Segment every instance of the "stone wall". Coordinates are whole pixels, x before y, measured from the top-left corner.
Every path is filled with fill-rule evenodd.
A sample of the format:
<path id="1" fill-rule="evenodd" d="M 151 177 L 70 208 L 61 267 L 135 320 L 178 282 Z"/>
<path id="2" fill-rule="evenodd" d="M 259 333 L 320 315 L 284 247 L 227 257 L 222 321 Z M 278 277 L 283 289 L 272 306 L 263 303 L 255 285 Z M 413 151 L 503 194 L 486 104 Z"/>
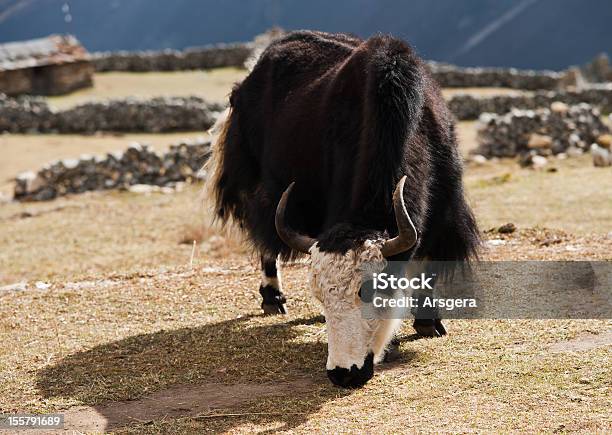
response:
<path id="1" fill-rule="evenodd" d="M 483 97 L 476 97 L 472 95 L 462 94 L 453 96 L 448 103 L 451 110 L 459 120 L 477 120 L 481 113 L 492 113 L 501 114 L 509 112 L 512 108 L 529 109 L 535 109 L 541 107 L 547 107 L 556 100 L 572 105 L 584 102 L 597 107 L 604 113 L 612 113 L 612 84 L 602 84 L 600 85 L 591 85 L 579 90 L 542 91 L 531 94 L 513 95 L 498 95 Z"/>
<path id="2" fill-rule="evenodd" d="M 156 132 L 206 130 L 213 125 L 217 112 L 224 110 L 221 105 L 209 103 L 198 97 L 168 97 L 148 99 L 148 100 L 131 98 L 104 102 L 93 102 L 84 104 L 62 111 L 52 111 L 43 99 L 34 97 L 24 97 L 13 99 L 0 95 L 0 132 L 23 133 L 33 132 L 82 133 L 92 133 L 98 131 L 141 132 Z"/>
<path id="3" fill-rule="evenodd" d="M 599 110 L 585 103 L 572 106 L 559 102 L 555 102 L 548 108 L 542 108 L 534 110 L 526 110 L 514 109 L 508 113 L 501 115 L 485 113 L 480 116 L 478 127 L 478 147 L 473 153 L 489 157 L 512 157 L 525 154 L 535 154 L 543 156 L 562 153 L 577 154 L 588 151 L 592 143 L 596 142 L 602 135 L 609 133 L 608 127 L 604 124 Z"/>
<path id="4" fill-rule="evenodd" d="M 22 201 L 35 201 L 48 200 L 68 194 L 88 191 L 124 188 L 141 184 L 167 186 L 180 181 L 189 181 L 201 177 L 200 169 L 210 154 L 210 142 L 202 139 L 191 142 L 185 142 L 170 146 L 169 150 L 162 154 L 157 153 L 147 146 L 135 143 L 123 152 L 110 153 L 105 156 L 82 156 L 78 159 L 65 159 L 49 163 L 37 172 L 26 172 L 17 176 L 14 192 L 14 199 Z"/>
<path id="5" fill-rule="evenodd" d="M 564 76 L 564 73 L 548 71 L 519 70 L 511 68 L 466 68 L 433 62 L 429 62 L 430 69 L 438 82 L 442 87 L 460 87 L 464 88 L 475 87 L 497 87 L 530 90 L 552 90 L 558 88 L 561 80 Z"/>
<path id="6" fill-rule="evenodd" d="M 223 44 L 187 49 L 183 51 L 172 50 L 131 52 L 113 52 L 93 53 L 92 62 L 98 72 L 115 71 L 143 72 L 156 71 L 170 71 L 208 69 L 223 67 L 243 67 L 254 48 L 253 43 L 237 43 L 233 44 Z"/>

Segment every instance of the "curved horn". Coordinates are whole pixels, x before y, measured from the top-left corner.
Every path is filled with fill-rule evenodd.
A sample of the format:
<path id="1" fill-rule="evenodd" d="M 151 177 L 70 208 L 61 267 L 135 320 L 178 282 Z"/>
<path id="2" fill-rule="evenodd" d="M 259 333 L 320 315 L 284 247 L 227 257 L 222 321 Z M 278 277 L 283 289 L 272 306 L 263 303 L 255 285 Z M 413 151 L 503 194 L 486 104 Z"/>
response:
<path id="1" fill-rule="evenodd" d="M 282 196 L 277 206 L 275 217 L 275 226 L 280 239 L 291 248 L 296 251 L 308 254 L 310 249 L 317 240 L 296 232 L 285 224 L 285 211 L 288 199 L 289 196 L 294 186 L 295 182 L 292 182 L 289 186 L 282 195 Z"/>
<path id="2" fill-rule="evenodd" d="M 399 233 L 397 237 L 387 240 L 381 249 L 383 256 L 388 257 L 404 252 L 410 249 L 416 244 L 417 238 L 417 232 L 413 223 L 411 220 L 404 203 L 403 192 L 405 182 L 407 177 L 403 176 L 397 185 L 393 195 L 394 212 Z"/>

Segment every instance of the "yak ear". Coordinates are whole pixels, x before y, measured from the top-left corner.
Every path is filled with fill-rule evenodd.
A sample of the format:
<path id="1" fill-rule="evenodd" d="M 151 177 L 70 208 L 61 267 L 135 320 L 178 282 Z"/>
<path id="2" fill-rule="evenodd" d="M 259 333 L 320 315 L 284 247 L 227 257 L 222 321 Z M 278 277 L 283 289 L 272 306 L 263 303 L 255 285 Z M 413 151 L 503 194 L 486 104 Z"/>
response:
<path id="1" fill-rule="evenodd" d="M 308 254 L 312 246 L 316 243 L 316 239 L 311 238 L 305 235 L 299 234 L 288 226 L 285 221 L 285 212 L 289 196 L 296 182 L 292 182 L 282 195 L 277 207 L 275 217 L 275 224 L 278 235 L 283 242 L 292 249 L 296 251 Z"/>

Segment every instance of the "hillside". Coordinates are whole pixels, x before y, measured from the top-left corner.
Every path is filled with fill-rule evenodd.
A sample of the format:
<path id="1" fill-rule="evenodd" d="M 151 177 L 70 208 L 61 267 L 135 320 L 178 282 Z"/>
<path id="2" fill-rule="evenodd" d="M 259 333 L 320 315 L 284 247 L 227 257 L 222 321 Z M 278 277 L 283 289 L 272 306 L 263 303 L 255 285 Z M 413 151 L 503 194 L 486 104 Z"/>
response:
<path id="1" fill-rule="evenodd" d="M 475 0 L 471 1 L 439 0 L 435 2 L 390 0 L 383 2 L 372 0 L 341 0 L 333 2 L 314 0 L 307 2 L 296 0 L 226 0 L 222 2 L 211 0 L 175 0 L 171 3 L 160 0 L 0 0 L 0 42 L 42 36 L 51 33 L 74 33 L 91 50 L 182 48 L 209 43 L 248 40 L 275 24 L 288 29 L 309 28 L 333 31 L 344 31 L 366 36 L 379 31 L 392 33 L 409 40 L 426 58 L 469 66 L 476 65 L 561 69 L 569 65 L 585 63 L 602 51 L 612 53 L 612 4 L 606 0 L 591 0 L 587 3 L 580 0 Z"/>

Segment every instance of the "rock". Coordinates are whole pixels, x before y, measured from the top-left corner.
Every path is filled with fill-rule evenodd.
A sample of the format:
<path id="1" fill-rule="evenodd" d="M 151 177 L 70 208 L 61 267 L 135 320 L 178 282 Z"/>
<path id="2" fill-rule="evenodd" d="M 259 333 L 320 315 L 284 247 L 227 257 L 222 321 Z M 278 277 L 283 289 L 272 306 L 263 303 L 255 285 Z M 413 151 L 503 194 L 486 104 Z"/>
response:
<path id="1" fill-rule="evenodd" d="M 128 191 L 132 193 L 144 194 L 148 194 L 159 191 L 159 189 L 157 186 L 141 184 L 136 184 L 128 187 Z"/>
<path id="2" fill-rule="evenodd" d="M 477 166 L 481 166 L 487 163 L 488 161 L 486 157 L 480 154 L 474 154 L 469 157 L 469 161 L 477 165 Z"/>
<path id="3" fill-rule="evenodd" d="M 612 134 L 603 134 L 599 136 L 598 136 L 596 140 L 596 143 L 600 146 L 609 150 L 611 148 L 612 144 Z"/>
<path id="4" fill-rule="evenodd" d="M 567 113 L 569 111 L 569 107 L 567 104 L 560 101 L 554 101 L 550 106 L 551 111 L 556 113 L 563 114 Z"/>
<path id="5" fill-rule="evenodd" d="M 580 156 L 585 152 L 581 149 L 573 146 L 567 149 L 566 152 L 569 157 L 576 157 Z"/>
<path id="6" fill-rule="evenodd" d="M 35 284 L 35 287 L 40 290 L 45 290 L 50 288 L 51 286 L 52 285 L 41 281 L 37 281 Z"/>
<path id="7" fill-rule="evenodd" d="M 568 157 L 569 156 L 565 153 L 558 153 L 556 156 L 557 159 L 560 160 L 566 160 Z"/>
<path id="8" fill-rule="evenodd" d="M 36 191 L 42 188 L 44 181 L 41 175 L 30 171 L 19 174 L 16 178 L 16 191 L 23 192 L 27 192 Z"/>
<path id="9" fill-rule="evenodd" d="M 541 135 L 536 133 L 532 133 L 529 138 L 527 145 L 527 147 L 531 149 L 536 148 L 549 148 L 552 144 L 552 138 L 547 135 Z"/>
<path id="10" fill-rule="evenodd" d="M 519 159 L 520 166 L 525 167 L 530 167 L 535 169 L 539 169 L 545 166 L 548 162 L 547 158 L 539 155 L 532 151 L 529 153 L 523 154 Z"/>
<path id="11" fill-rule="evenodd" d="M 531 158 L 533 168 L 538 169 L 544 167 L 548 162 L 547 158 L 542 156 L 536 155 Z"/>
<path id="12" fill-rule="evenodd" d="M 486 244 L 492 247 L 501 246 L 506 244 L 507 243 L 505 240 L 501 239 L 491 239 L 486 242 Z"/>
<path id="13" fill-rule="evenodd" d="M 508 234 L 513 233 L 516 231 L 516 227 L 515 224 L 512 223 L 508 223 L 501 226 L 497 229 L 497 232 L 503 234 Z"/>
<path id="14" fill-rule="evenodd" d="M 594 143 L 591 146 L 590 151 L 593 158 L 593 162 L 594 166 L 599 167 L 606 167 L 612 165 L 612 155 L 608 149 L 601 147 Z"/>
<path id="15" fill-rule="evenodd" d="M 27 283 L 25 282 L 20 282 L 18 283 L 17 283 L 0 287 L 0 292 L 3 291 L 25 291 L 27 288 Z"/>

